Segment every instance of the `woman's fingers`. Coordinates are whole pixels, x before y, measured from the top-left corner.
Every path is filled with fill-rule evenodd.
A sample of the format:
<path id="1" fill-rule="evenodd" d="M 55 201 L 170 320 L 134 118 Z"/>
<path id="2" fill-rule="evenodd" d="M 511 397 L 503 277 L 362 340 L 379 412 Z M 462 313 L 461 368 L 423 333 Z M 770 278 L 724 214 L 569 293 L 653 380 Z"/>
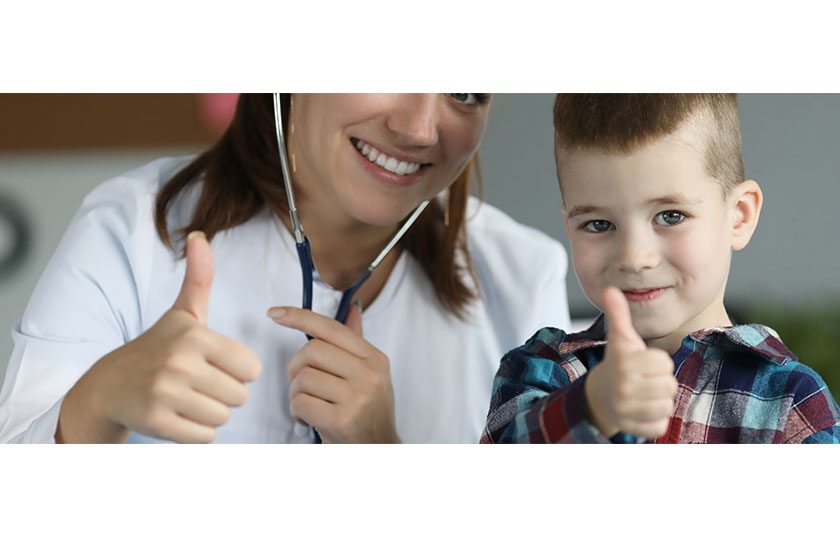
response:
<path id="1" fill-rule="evenodd" d="M 189 367 L 188 371 L 184 372 L 185 381 L 191 389 L 208 396 L 228 406 L 236 407 L 244 405 L 248 398 L 250 391 L 245 381 L 236 377 L 228 371 L 220 368 L 207 361 L 207 357 L 197 354 Z"/>
<path id="2" fill-rule="evenodd" d="M 224 424 L 230 416 L 229 407 L 244 405 L 250 392 L 245 383 L 258 376 L 260 364 L 253 352 L 237 342 L 196 324 L 183 313 L 169 311 L 151 329 L 130 343 L 99 361 L 90 372 L 103 378 L 106 405 L 105 416 L 130 430 L 164 439 L 195 442 L 215 437 L 214 427 Z M 183 420 L 170 427 L 178 418 Z"/>
<path id="3" fill-rule="evenodd" d="M 245 375 L 240 371 L 231 371 L 232 367 L 228 362 L 226 370 L 209 361 L 214 357 L 224 352 L 227 347 L 232 354 L 237 350 L 238 343 L 206 330 L 202 333 L 188 335 L 189 339 L 171 350 L 158 368 L 161 373 L 152 378 L 152 386 L 161 385 L 159 393 L 164 396 L 171 393 L 182 394 L 192 391 L 197 391 L 229 406 L 242 406 L 247 399 L 249 392 L 244 380 L 239 377 Z M 247 355 L 240 359 L 240 362 L 247 362 Z M 237 357 L 230 357 L 228 361 L 236 361 Z"/>
<path id="4" fill-rule="evenodd" d="M 326 442 L 399 442 L 395 422 L 393 388 L 390 375 L 390 364 L 387 357 L 362 337 L 359 313 L 350 313 L 349 326 L 307 310 L 289 307 L 270 308 L 268 314 L 278 324 L 299 330 L 314 337 L 290 359 L 287 370 L 292 383 L 290 389 L 293 417 L 315 427 Z"/>
<path id="5" fill-rule="evenodd" d="M 300 392 L 290 398 L 290 413 L 293 419 L 297 422 L 312 426 L 317 428 L 322 438 L 329 432 L 330 428 L 333 424 L 332 420 L 334 412 L 334 408 L 332 404 L 306 393 Z"/>
<path id="6" fill-rule="evenodd" d="M 261 372 L 261 362 L 255 353 L 246 346 L 235 340 L 206 329 L 204 333 L 206 340 L 202 341 L 202 352 L 209 362 L 236 379 L 245 382 L 255 381 Z"/>
<path id="7" fill-rule="evenodd" d="M 352 377 L 362 369 L 364 363 L 363 359 L 333 344 L 316 338 L 308 342 L 292 356 L 287 366 L 288 377 L 293 380 L 296 374 L 308 366 L 330 373 L 341 378 L 347 378 Z"/>
<path id="8" fill-rule="evenodd" d="M 196 422 L 188 418 L 186 418 L 171 410 L 162 410 L 157 415 L 157 419 L 151 420 L 152 436 L 160 439 L 164 439 L 178 443 L 212 443 L 216 436 L 216 429 L 212 426 Z"/>
<path id="9" fill-rule="evenodd" d="M 172 409 L 184 418 L 203 425 L 213 427 L 221 426 L 227 422 L 230 416 L 230 407 L 215 399 L 194 391 L 187 391 L 180 395 L 177 401 L 172 403 Z"/>
<path id="10" fill-rule="evenodd" d="M 348 389 L 347 384 L 334 375 L 311 367 L 305 367 L 295 375 L 290 384 L 289 394 L 292 399 L 299 393 L 304 393 L 322 400 L 329 403 L 336 403 L 346 400 Z"/>
<path id="11" fill-rule="evenodd" d="M 305 309 L 290 307 L 274 307 L 268 310 L 268 316 L 275 322 L 281 325 L 301 331 L 315 338 L 323 340 L 335 346 L 342 348 L 355 355 L 364 358 L 379 351 L 351 328 L 335 320 Z"/>

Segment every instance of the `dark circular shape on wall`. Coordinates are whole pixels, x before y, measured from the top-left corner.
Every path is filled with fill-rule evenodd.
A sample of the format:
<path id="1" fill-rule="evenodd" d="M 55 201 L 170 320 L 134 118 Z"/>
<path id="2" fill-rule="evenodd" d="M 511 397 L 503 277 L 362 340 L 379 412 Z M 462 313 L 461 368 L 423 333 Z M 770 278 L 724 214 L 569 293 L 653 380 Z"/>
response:
<path id="1" fill-rule="evenodd" d="M 0 282 L 14 274 L 25 260 L 29 252 L 31 243 L 31 235 L 30 226 L 22 207 L 6 193 L 0 192 Z"/>

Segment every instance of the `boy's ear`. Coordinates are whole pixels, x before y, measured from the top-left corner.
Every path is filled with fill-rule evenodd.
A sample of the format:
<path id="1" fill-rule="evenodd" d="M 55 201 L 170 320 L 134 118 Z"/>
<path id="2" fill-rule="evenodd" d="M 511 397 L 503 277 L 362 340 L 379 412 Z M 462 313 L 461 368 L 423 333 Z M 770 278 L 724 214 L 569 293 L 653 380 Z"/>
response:
<path id="1" fill-rule="evenodd" d="M 732 241 L 731 248 L 736 251 L 740 250 L 747 246 L 757 225 L 763 201 L 763 194 L 758 184 L 752 180 L 748 180 L 739 184 L 730 196 L 733 207 Z"/>

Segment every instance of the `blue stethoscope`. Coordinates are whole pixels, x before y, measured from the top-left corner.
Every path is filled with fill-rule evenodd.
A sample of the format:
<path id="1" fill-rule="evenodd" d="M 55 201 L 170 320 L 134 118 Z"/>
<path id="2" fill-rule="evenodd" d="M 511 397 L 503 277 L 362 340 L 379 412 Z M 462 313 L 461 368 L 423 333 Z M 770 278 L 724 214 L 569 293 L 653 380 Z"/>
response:
<path id="1" fill-rule="evenodd" d="M 302 308 L 312 310 L 313 274 L 317 274 L 313 262 L 309 240 L 304 233 L 295 204 L 285 144 L 280 103 L 280 93 L 273 93 L 276 135 L 286 193 L 303 280 L 303 287 Z M 344 323 L 353 297 L 356 292 L 406 232 L 430 202 L 424 200 L 405 221 L 403 225 L 355 283 L 343 292 L 335 317 L 337 321 Z"/>
<path id="2" fill-rule="evenodd" d="M 313 278 L 317 273 L 312 257 L 310 243 L 303 231 L 295 203 L 284 137 L 279 93 L 273 93 L 276 136 L 285 188 L 302 275 L 303 283 L 302 308 L 312 310 Z M 359 279 L 351 286 L 344 290 L 334 319 L 344 324 L 353 297 L 356 292 L 415 221 L 426 207 L 430 201 L 423 201 L 408 218 L 386 246 L 371 263 Z M 309 432 L 310 428 L 301 424 L 295 424 L 295 433 L 299 436 L 304 436 Z M 315 443 L 320 443 L 321 439 L 317 432 L 313 428 Z M 307 338 L 311 340 L 311 336 L 306 334 Z"/>

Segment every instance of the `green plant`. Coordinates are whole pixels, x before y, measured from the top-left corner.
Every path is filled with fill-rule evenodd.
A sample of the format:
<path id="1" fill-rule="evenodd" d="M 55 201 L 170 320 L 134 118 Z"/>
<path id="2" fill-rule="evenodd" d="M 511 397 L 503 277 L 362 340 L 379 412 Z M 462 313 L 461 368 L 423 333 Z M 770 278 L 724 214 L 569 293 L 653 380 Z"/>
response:
<path id="1" fill-rule="evenodd" d="M 805 364 L 820 374 L 837 400 L 840 395 L 840 341 L 840 301 L 832 301 L 816 304 L 810 304 L 798 307 L 781 307 L 759 306 L 748 308 L 744 313 L 736 314 L 739 323 L 759 323 L 769 326 L 777 332 L 786 346 Z"/>

